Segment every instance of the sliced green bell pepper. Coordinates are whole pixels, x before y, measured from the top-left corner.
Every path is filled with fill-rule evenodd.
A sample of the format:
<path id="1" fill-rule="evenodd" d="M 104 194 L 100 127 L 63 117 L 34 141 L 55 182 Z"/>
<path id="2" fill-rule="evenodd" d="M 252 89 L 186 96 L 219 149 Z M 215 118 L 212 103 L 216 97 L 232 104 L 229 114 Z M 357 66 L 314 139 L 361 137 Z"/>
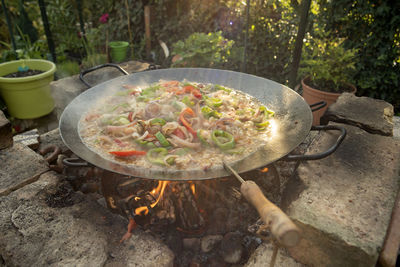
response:
<path id="1" fill-rule="evenodd" d="M 146 102 L 150 101 L 150 98 L 149 97 L 140 95 L 141 96 L 136 97 L 136 100 L 140 102 Z"/>
<path id="2" fill-rule="evenodd" d="M 222 114 L 221 113 L 216 111 L 217 110 L 214 110 L 208 106 L 205 106 L 201 108 L 201 111 L 206 118 L 214 117 L 216 118 L 220 118 Z"/>
<path id="3" fill-rule="evenodd" d="M 215 108 L 220 106 L 224 103 L 223 102 L 221 99 L 212 97 L 203 96 L 203 98 L 207 106 L 214 107 L 215 107 Z"/>
<path id="4" fill-rule="evenodd" d="M 229 133 L 222 130 L 213 130 L 211 136 L 212 141 L 221 149 L 223 150 L 227 150 L 231 149 L 235 147 L 235 141 L 233 136 Z"/>
<path id="5" fill-rule="evenodd" d="M 173 157 L 168 157 L 170 158 L 166 159 L 166 161 L 168 165 L 172 165 L 175 164 L 175 158 Z"/>
<path id="6" fill-rule="evenodd" d="M 264 129 L 271 123 L 269 121 L 265 121 L 261 123 L 257 123 L 255 124 L 257 128 L 264 128 Z"/>
<path id="7" fill-rule="evenodd" d="M 222 90 L 229 93 L 233 90 L 231 90 L 220 85 L 216 84 L 215 86 L 214 84 L 214 90 L 219 91 L 217 90 Z"/>
<path id="8" fill-rule="evenodd" d="M 153 86 L 146 88 L 142 90 L 141 95 L 144 96 L 153 97 L 155 93 L 159 88 L 160 90 L 160 86 Z"/>
<path id="9" fill-rule="evenodd" d="M 164 158 L 168 153 L 168 151 L 167 149 L 162 147 L 157 147 L 159 148 L 153 148 L 147 151 L 147 152 L 146 156 L 149 161 L 150 162 L 154 164 L 161 165 L 165 165 Z"/>
<path id="10" fill-rule="evenodd" d="M 155 118 L 151 120 L 150 121 L 150 125 L 158 125 L 162 126 L 166 124 L 166 121 L 162 118 Z"/>
<path id="11" fill-rule="evenodd" d="M 267 109 L 265 106 L 260 106 L 259 111 L 260 109 L 260 112 L 264 113 L 264 114 L 266 118 L 267 119 L 268 119 L 274 116 L 275 112 Z"/>
<path id="12" fill-rule="evenodd" d="M 142 140 L 136 139 L 135 142 L 145 148 L 150 148 L 148 149 L 155 148 L 156 146 L 153 142 Z"/>
<path id="13" fill-rule="evenodd" d="M 163 147 L 169 147 L 170 145 L 170 144 L 163 134 L 159 131 L 155 134 L 155 136 Z"/>
<path id="14" fill-rule="evenodd" d="M 188 96 L 184 96 L 182 99 L 182 101 L 185 105 L 189 107 L 193 107 L 195 105 L 194 101 L 191 101 Z"/>

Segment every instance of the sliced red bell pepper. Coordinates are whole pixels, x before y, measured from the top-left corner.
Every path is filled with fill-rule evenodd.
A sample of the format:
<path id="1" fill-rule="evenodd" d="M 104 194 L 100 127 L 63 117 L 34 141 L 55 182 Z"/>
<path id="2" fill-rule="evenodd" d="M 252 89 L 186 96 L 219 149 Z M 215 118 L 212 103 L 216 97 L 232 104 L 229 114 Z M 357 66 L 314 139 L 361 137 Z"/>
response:
<path id="1" fill-rule="evenodd" d="M 200 90 L 199 90 L 193 86 L 191 85 L 186 85 L 188 86 L 184 86 L 183 89 L 184 92 L 194 94 L 192 95 L 196 97 L 196 98 L 200 99 L 202 98 L 202 94 L 201 94 Z"/>
<path id="2" fill-rule="evenodd" d="M 178 86 L 180 82 L 176 80 L 171 80 L 173 81 L 167 81 L 163 83 L 162 82 L 162 86 L 167 87 L 174 86 Z"/>
<path id="3" fill-rule="evenodd" d="M 133 111 L 129 112 L 128 117 L 128 119 L 131 123 L 133 120 L 133 112 L 131 112 Z"/>
<path id="4" fill-rule="evenodd" d="M 181 95 L 186 93 L 190 93 L 197 98 L 200 99 L 202 98 L 202 94 L 201 94 L 200 90 L 191 85 L 186 85 L 181 89 L 178 87 L 170 87 L 166 89 L 166 91 L 171 92 L 172 92 L 177 95 Z"/>
<path id="5" fill-rule="evenodd" d="M 141 91 L 137 90 L 134 90 L 128 94 L 132 96 L 136 96 L 140 95 Z"/>
<path id="6" fill-rule="evenodd" d="M 178 95 L 181 94 L 185 93 L 183 92 L 182 91 L 179 87 L 168 87 L 165 89 L 167 92 L 171 92 Z"/>
<path id="7" fill-rule="evenodd" d="M 190 123 L 186 120 L 185 115 L 187 114 L 193 117 L 195 116 L 195 115 L 194 111 L 191 108 L 187 107 L 189 108 L 185 108 L 180 114 L 179 118 L 184 127 L 195 137 L 197 136 L 197 132 L 192 128 Z"/>
<path id="8" fill-rule="evenodd" d="M 108 153 L 115 155 L 115 156 L 124 157 L 133 156 L 146 155 L 146 151 L 130 150 L 128 151 L 111 151 Z"/>
<path id="9" fill-rule="evenodd" d="M 190 85 L 187 85 L 183 87 L 184 92 L 189 93 L 194 89 L 194 87 Z"/>
<path id="10" fill-rule="evenodd" d="M 191 93 L 194 94 L 192 95 L 199 99 L 203 98 L 202 97 L 202 93 L 201 95 L 200 89 L 199 91 L 196 87 L 194 90 L 193 89 Z"/>

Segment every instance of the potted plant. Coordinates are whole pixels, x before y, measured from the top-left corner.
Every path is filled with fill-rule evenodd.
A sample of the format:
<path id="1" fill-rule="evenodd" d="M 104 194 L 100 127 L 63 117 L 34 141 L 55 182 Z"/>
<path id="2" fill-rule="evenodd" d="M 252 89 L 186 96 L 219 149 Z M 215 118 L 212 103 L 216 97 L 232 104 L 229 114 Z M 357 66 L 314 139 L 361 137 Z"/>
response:
<path id="1" fill-rule="evenodd" d="M 0 64 L 0 93 L 5 102 L 11 116 L 21 119 L 30 119 L 40 117 L 50 113 L 54 107 L 54 101 L 51 95 L 50 88 L 50 83 L 54 78 L 54 72 L 56 71 L 56 67 L 54 63 L 50 61 L 38 59 L 23 59 L 7 62 Z"/>
<path id="2" fill-rule="evenodd" d="M 127 53 L 129 47 L 129 43 L 125 41 L 113 41 L 108 43 L 111 49 L 111 57 L 112 61 L 117 63 L 120 62 L 124 61 L 126 59 Z"/>
<path id="3" fill-rule="evenodd" d="M 356 87 L 350 83 L 354 74 L 355 66 L 354 60 L 356 55 L 357 49 L 345 49 L 343 45 L 343 39 L 327 40 L 329 39 L 314 39 L 315 44 L 309 49 L 305 49 L 299 70 L 299 74 L 304 77 L 301 82 L 303 93 L 303 97 L 307 103 L 312 104 L 322 101 L 327 102 L 327 106 L 313 113 L 313 125 L 320 125 L 320 118 L 324 113 L 328 106 L 334 103 L 343 92 L 356 93 Z"/>

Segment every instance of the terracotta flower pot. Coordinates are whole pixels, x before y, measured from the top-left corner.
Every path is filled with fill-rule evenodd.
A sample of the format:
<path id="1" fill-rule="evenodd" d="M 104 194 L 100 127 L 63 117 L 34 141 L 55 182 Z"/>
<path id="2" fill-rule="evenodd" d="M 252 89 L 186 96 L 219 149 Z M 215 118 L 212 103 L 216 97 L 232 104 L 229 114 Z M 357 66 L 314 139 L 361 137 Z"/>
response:
<path id="1" fill-rule="evenodd" d="M 320 125 L 320 119 L 323 115 L 328 107 L 332 104 L 336 102 L 337 98 L 343 93 L 334 93 L 322 91 L 311 87 L 307 84 L 310 80 L 310 76 L 307 76 L 301 81 L 303 92 L 302 96 L 309 105 L 322 101 L 324 101 L 328 104 L 325 107 L 317 111 L 313 112 L 313 125 Z M 346 84 L 353 89 L 350 93 L 354 93 L 356 92 L 356 88 L 355 86 L 351 84 Z"/>

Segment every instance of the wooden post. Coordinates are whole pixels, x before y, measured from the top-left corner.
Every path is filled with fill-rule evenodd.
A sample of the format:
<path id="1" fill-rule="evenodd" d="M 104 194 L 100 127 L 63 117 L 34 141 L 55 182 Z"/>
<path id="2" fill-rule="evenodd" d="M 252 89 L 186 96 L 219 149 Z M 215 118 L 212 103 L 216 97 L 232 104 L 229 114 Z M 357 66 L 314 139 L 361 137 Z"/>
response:
<path id="1" fill-rule="evenodd" d="M 148 59 L 150 58 L 151 50 L 151 40 L 150 21 L 150 6 L 145 6 L 144 9 L 145 27 L 145 31 L 146 49 L 146 55 Z"/>
<path id="2" fill-rule="evenodd" d="M 131 59 L 133 59 L 134 53 L 133 41 L 133 37 L 131 29 L 130 18 L 129 9 L 128 0 L 125 0 L 125 4 L 127 17 L 128 25 L 128 30 L 130 43 L 131 53 Z"/>
<path id="3" fill-rule="evenodd" d="M 246 21 L 245 25 L 246 25 L 245 33 L 244 48 L 243 57 L 242 68 L 242 72 L 246 72 L 247 70 L 247 59 L 248 41 L 249 25 L 249 21 L 250 17 L 249 13 L 250 7 L 250 0 L 247 0 L 246 9 Z"/>
<path id="4" fill-rule="evenodd" d="M 301 56 L 303 41 L 307 24 L 308 14 L 310 8 L 311 0 L 305 0 L 301 2 L 302 7 L 301 8 L 300 21 L 294 49 L 293 56 L 292 68 L 290 73 L 289 76 L 289 86 L 290 88 L 294 88 L 296 84 L 297 74 L 299 66 Z"/>

